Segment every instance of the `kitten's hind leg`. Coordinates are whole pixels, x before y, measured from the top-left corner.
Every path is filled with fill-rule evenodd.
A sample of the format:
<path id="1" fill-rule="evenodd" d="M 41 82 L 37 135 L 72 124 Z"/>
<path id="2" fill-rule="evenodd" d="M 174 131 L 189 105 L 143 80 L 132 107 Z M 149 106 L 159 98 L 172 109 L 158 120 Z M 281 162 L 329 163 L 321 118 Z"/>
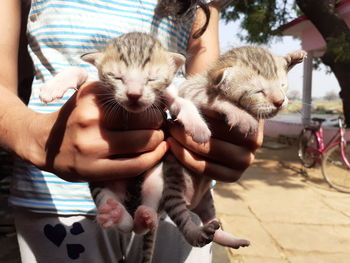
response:
<path id="1" fill-rule="evenodd" d="M 159 203 L 162 196 L 163 186 L 162 165 L 161 164 L 148 171 L 145 175 L 144 180 L 142 184 L 141 195 L 141 199 L 142 204 L 137 209 L 134 216 L 134 229 L 133 229 L 136 234 L 144 234 L 151 230 L 153 230 L 157 227 L 158 223 L 158 213 Z"/>
<path id="2" fill-rule="evenodd" d="M 122 232 L 127 233 L 131 233 L 133 226 L 133 220 L 131 216 L 126 209 L 122 203 L 125 199 L 125 193 L 126 187 L 125 182 L 121 181 L 116 182 L 109 182 L 108 187 L 104 187 L 99 189 L 95 187 L 92 188 L 92 192 L 93 196 L 98 208 L 98 214 L 96 218 L 100 225 L 105 228 L 116 227 Z"/>
<path id="3" fill-rule="evenodd" d="M 215 208 L 212 194 L 214 193 L 210 190 L 208 190 L 201 200 L 197 207 L 193 211 L 201 218 L 202 222 L 206 222 L 217 221 L 215 218 Z M 231 234 L 226 232 L 219 228 L 215 232 L 213 241 L 221 245 L 237 249 L 240 247 L 245 247 L 250 245 L 250 243 L 247 239 L 238 238 Z"/>
<path id="4" fill-rule="evenodd" d="M 201 247 L 213 241 L 215 232 L 219 227 L 219 223 L 214 220 L 202 226 L 195 224 L 192 220 L 190 211 L 187 207 L 184 197 L 184 192 L 185 185 L 183 169 L 173 155 L 167 153 L 163 163 L 164 180 L 165 182 L 162 202 L 162 206 L 169 216 L 178 227 L 183 234 L 188 243 L 193 246 Z"/>
<path id="5" fill-rule="evenodd" d="M 214 237 L 214 242 L 223 246 L 230 247 L 236 249 L 240 248 L 241 247 L 245 247 L 250 245 L 250 241 L 245 239 L 235 237 L 235 236 L 229 233 L 224 231 L 220 228 L 215 232 Z"/>

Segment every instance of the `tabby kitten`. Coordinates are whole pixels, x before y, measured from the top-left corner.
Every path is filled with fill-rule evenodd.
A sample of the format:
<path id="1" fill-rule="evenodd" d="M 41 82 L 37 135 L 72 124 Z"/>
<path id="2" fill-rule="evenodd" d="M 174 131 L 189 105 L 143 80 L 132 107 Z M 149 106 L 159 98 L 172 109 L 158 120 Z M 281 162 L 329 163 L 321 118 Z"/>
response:
<path id="1" fill-rule="evenodd" d="M 122 109 L 128 112 L 136 114 L 150 110 L 154 107 L 159 108 L 166 104 L 172 115 L 177 116 L 177 120 L 184 125 L 186 132 L 192 136 L 193 140 L 199 143 L 204 143 L 209 140 L 211 133 L 196 107 L 189 101 L 178 96 L 176 91 L 173 87 L 169 87 L 177 71 L 184 63 L 185 59 L 182 55 L 166 51 L 158 40 L 148 34 L 135 32 L 122 35 L 108 42 L 106 46 L 102 51 L 86 54 L 80 57 L 85 61 L 95 65 L 98 71 L 99 85 L 106 95 L 102 98 L 105 108 L 110 103 L 118 110 Z M 145 234 L 151 230 L 150 234 L 144 237 L 150 242 L 145 242 L 144 262 L 149 262 L 152 258 L 154 231 L 157 225 L 159 204 L 163 191 L 163 179 L 160 164 L 146 173 L 141 184 L 141 205 L 137 207 L 133 217 L 123 203 L 127 201 L 127 198 L 129 180 L 121 180 L 91 185 L 92 193 L 98 208 L 97 220 L 104 228 L 115 227 L 122 232 L 128 233 L 133 231 L 138 234 Z M 67 89 L 77 89 L 85 82 L 92 79 L 85 71 L 78 67 L 71 67 L 66 69 L 47 82 L 41 90 L 40 96 L 41 100 L 47 103 L 63 96 Z"/>
<path id="2" fill-rule="evenodd" d="M 306 55 L 306 51 L 298 51 L 290 53 L 283 57 L 273 55 L 268 50 L 258 47 L 248 46 L 233 49 L 222 55 L 218 60 L 206 73 L 190 77 L 180 86 L 179 95 L 194 102 L 197 107 L 215 111 L 224 115 L 229 126 L 236 127 L 244 134 L 257 132 L 259 119 L 266 119 L 275 116 L 287 102 L 286 94 L 287 88 L 287 72 L 296 64 L 302 62 Z M 237 238 L 219 229 L 215 231 L 214 237 L 204 232 L 206 228 L 216 228 L 215 212 L 211 194 L 207 196 L 196 209 L 204 224 L 203 228 L 198 228 L 191 220 L 182 189 L 187 185 L 193 185 L 191 172 L 183 168 L 175 158 L 167 156 L 163 166 L 165 180 L 162 205 L 170 217 L 177 225 L 189 243 L 195 246 L 201 246 L 212 241 L 225 246 L 236 248 L 249 245 L 249 241 Z M 209 190 L 211 181 L 202 176 L 198 184 L 206 185 Z M 177 188 L 171 186 L 177 182 Z"/>

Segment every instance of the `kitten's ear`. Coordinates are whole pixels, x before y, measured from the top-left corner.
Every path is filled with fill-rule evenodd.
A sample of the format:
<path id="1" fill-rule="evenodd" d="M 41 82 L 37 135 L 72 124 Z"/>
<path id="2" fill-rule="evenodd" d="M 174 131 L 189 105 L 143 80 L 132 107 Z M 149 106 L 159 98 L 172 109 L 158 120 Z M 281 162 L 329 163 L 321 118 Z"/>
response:
<path id="1" fill-rule="evenodd" d="M 210 78 L 212 79 L 212 84 L 213 82 L 214 87 L 218 87 L 224 82 L 227 72 L 228 69 L 226 68 L 222 68 L 217 70 L 216 70 L 209 73 Z"/>
<path id="2" fill-rule="evenodd" d="M 96 66 L 96 65 L 99 61 L 101 57 L 102 53 L 100 52 L 94 52 L 90 53 L 87 53 L 81 56 L 81 59 L 84 60 L 84 61 Z"/>
<path id="3" fill-rule="evenodd" d="M 179 68 L 185 64 L 186 59 L 184 55 L 177 53 L 172 52 L 168 52 L 171 58 L 172 59 L 175 66 L 175 74 L 179 69 Z"/>
<path id="4" fill-rule="evenodd" d="M 294 52 L 289 53 L 285 56 L 284 57 L 287 62 L 287 69 L 289 70 L 295 65 L 299 63 L 303 62 L 304 58 L 306 58 L 307 54 L 307 52 L 303 50 L 299 50 Z"/>

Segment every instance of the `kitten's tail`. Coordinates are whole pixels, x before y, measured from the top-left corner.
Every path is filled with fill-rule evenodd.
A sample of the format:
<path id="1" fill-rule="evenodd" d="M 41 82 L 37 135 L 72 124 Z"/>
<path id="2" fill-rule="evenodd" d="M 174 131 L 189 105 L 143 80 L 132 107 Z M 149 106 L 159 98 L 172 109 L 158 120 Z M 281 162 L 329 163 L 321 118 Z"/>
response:
<path id="1" fill-rule="evenodd" d="M 152 261 L 154 251 L 154 247 L 156 238 L 157 227 L 152 230 L 146 233 L 143 237 L 143 258 L 142 263 L 151 263 Z"/>

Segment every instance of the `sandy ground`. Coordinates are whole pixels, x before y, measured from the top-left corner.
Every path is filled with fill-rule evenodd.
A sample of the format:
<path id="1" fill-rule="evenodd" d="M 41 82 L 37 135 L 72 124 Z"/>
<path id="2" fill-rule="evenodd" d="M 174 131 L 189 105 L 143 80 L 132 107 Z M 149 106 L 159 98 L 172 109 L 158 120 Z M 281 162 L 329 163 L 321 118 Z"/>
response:
<path id="1" fill-rule="evenodd" d="M 248 238 L 251 242 L 251 247 L 236 250 L 214 246 L 214 263 L 276 263 L 350 263 L 350 195 L 338 192 L 330 188 L 325 182 L 318 166 L 312 169 L 305 169 L 298 163 L 296 146 L 277 143 L 273 141 L 266 139 L 263 147 L 258 151 L 255 162 L 238 182 L 232 184 L 218 183 L 215 189 L 215 200 L 218 216 L 224 229 L 238 236 Z"/>

